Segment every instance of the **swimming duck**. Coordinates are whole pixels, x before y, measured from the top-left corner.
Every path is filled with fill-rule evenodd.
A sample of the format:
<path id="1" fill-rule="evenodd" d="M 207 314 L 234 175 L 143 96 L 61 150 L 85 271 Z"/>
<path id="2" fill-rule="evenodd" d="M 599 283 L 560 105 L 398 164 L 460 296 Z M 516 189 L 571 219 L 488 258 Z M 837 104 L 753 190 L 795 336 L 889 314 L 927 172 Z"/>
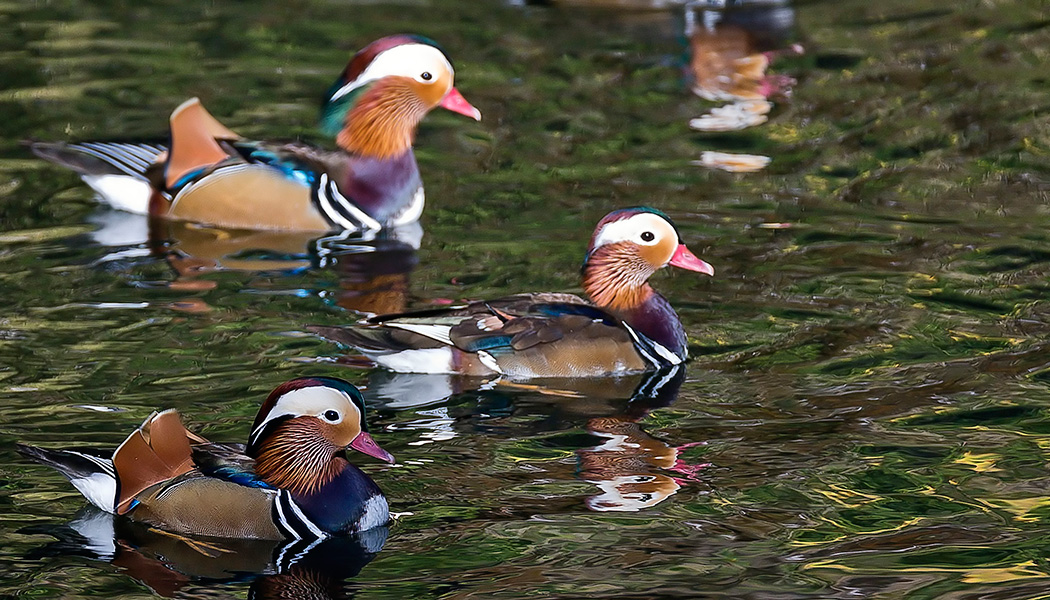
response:
<path id="1" fill-rule="evenodd" d="M 329 340 L 355 348 L 384 368 L 399 372 L 456 373 L 481 376 L 502 375 L 512 379 L 601 376 L 645 371 L 683 362 L 687 358 L 686 333 L 670 303 L 647 283 L 650 276 L 667 264 L 713 276 L 714 268 L 691 253 L 682 242 L 670 218 L 656 209 L 642 207 L 617 210 L 605 216 L 595 228 L 582 270 L 583 286 L 590 302 L 572 294 L 556 293 L 521 294 L 495 300 L 474 302 L 468 305 L 410 313 L 376 316 L 352 327 L 310 327 L 312 331 Z"/>
<path id="2" fill-rule="evenodd" d="M 277 387 L 263 404 L 253 425 L 247 445 L 211 443 L 185 429 L 174 409 L 153 414 L 107 458 L 94 453 L 17 445 L 21 454 L 58 470 L 96 507 L 172 533 L 224 538 L 267 539 L 323 539 L 333 535 L 353 534 L 386 524 L 389 518 L 387 501 L 374 481 L 344 458 L 347 447 L 392 464 L 393 457 L 377 445 L 367 432 L 361 393 L 347 382 L 335 378 L 317 377 L 293 379 Z"/>
<path id="3" fill-rule="evenodd" d="M 170 118 L 170 147 L 162 144 L 100 142 L 31 144 L 31 150 L 40 157 L 77 171 L 108 205 L 126 211 L 229 228 L 310 231 L 348 230 L 371 232 L 417 222 L 424 205 L 424 193 L 412 145 L 418 123 L 437 105 L 480 121 L 481 115 L 453 85 L 454 71 L 450 60 L 434 42 L 415 35 L 396 35 L 377 40 L 358 52 L 326 95 L 321 114 L 321 131 L 334 139 L 340 150 L 330 151 L 300 143 L 272 143 L 246 140 L 221 124 L 194 97 L 176 108 Z"/>

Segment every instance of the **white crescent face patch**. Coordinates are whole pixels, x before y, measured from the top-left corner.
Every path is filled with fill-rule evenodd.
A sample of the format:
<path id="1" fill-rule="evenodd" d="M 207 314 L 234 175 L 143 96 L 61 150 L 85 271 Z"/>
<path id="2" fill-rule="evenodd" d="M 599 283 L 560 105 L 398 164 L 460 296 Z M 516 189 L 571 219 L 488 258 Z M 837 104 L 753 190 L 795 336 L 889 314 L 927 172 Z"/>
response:
<path id="1" fill-rule="evenodd" d="M 264 430 L 268 423 L 283 416 L 313 416 L 325 423 L 337 425 L 347 420 L 351 422 L 361 422 L 361 414 L 357 407 L 346 393 L 336 389 L 324 386 L 311 386 L 293 390 L 282 395 L 277 401 L 264 420 L 252 431 L 249 442 L 254 443 L 257 435 Z M 328 413 L 335 413 L 334 417 Z"/>
<path id="2" fill-rule="evenodd" d="M 678 246 L 678 236 L 673 226 L 660 216 L 652 213 L 640 213 L 633 216 L 606 224 L 595 238 L 594 248 L 608 244 L 629 241 L 642 246 L 655 246 L 670 239 Z"/>
<path id="3" fill-rule="evenodd" d="M 388 76 L 399 76 L 413 79 L 422 84 L 443 84 L 450 88 L 454 77 L 454 69 L 441 51 L 430 45 L 415 43 L 399 45 L 379 53 L 355 80 L 348 83 L 333 94 L 330 101 L 335 101 L 362 86 Z M 447 88 L 441 95 L 448 93 Z"/>

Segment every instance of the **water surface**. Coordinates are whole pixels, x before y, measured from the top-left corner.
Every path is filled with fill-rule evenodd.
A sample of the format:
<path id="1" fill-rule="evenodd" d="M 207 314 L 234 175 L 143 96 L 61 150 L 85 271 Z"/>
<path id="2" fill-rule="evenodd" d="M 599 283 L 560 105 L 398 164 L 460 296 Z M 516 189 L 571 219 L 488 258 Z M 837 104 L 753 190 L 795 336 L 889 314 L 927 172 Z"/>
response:
<path id="1" fill-rule="evenodd" d="M 793 39 L 808 50 L 775 66 L 799 81 L 762 126 L 725 134 L 693 132 L 687 122 L 712 106 L 688 92 L 681 15 L 589 7 L 513 6 L 490 2 L 295 2 L 139 4 L 67 1 L 0 3 L 0 359 L 1 595 L 42 597 L 235 597 L 318 579 L 328 594 L 369 598 L 1040 598 L 1050 583 L 1048 452 L 1050 445 L 1050 308 L 1045 300 L 1050 263 L 1050 108 L 1045 67 L 1050 59 L 1050 12 L 1041 1 L 948 6 L 938 2 L 807 2 L 795 4 Z M 451 114 L 432 114 L 421 129 L 416 149 L 429 197 L 418 255 L 396 244 L 319 264 L 303 239 L 270 240 L 268 254 L 248 251 L 259 243 L 201 228 L 170 228 L 144 243 L 142 222 L 118 229 L 73 175 L 31 159 L 18 140 L 160 137 L 169 110 L 193 94 L 242 135 L 313 139 L 318 98 L 358 46 L 398 30 L 419 32 L 440 41 L 456 62 L 458 88 L 485 114 L 479 125 Z M 400 460 L 396 466 L 365 464 L 400 515 L 375 558 L 347 551 L 345 570 L 323 577 L 253 566 L 202 575 L 126 531 L 109 558 L 78 544 L 52 544 L 85 503 L 60 475 L 17 457 L 12 443 L 114 447 L 155 408 L 176 407 L 191 428 L 214 440 L 242 440 L 264 394 L 287 378 L 309 374 L 337 375 L 369 387 L 373 436 Z M 714 279 L 673 272 L 653 278 L 686 323 L 693 362 L 654 398 L 640 379 L 541 388 L 384 375 L 355 367 L 331 345 L 304 334 L 305 325 L 345 323 L 351 309 L 386 310 L 528 290 L 579 291 L 578 268 L 593 224 L 611 208 L 654 205 L 673 215 L 686 243 L 718 269 Z M 760 154 L 774 159 L 764 171 L 744 175 L 710 171 L 692 164 L 705 149 Z"/>

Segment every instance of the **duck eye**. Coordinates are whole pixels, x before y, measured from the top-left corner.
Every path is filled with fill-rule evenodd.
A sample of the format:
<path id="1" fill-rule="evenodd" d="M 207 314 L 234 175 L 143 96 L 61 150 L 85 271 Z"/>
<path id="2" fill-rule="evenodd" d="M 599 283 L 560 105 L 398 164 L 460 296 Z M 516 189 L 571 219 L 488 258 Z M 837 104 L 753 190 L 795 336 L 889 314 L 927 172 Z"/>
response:
<path id="1" fill-rule="evenodd" d="M 656 236 L 652 232 L 648 231 L 641 232 L 640 238 L 645 242 L 650 242 L 654 240 Z"/>
<path id="2" fill-rule="evenodd" d="M 433 77 L 431 73 L 429 72 L 423 72 L 420 77 L 425 81 L 430 81 Z"/>
<path id="3" fill-rule="evenodd" d="M 328 410 L 323 414 L 323 418 L 329 421 L 334 422 L 339 419 L 339 413 L 334 410 Z"/>

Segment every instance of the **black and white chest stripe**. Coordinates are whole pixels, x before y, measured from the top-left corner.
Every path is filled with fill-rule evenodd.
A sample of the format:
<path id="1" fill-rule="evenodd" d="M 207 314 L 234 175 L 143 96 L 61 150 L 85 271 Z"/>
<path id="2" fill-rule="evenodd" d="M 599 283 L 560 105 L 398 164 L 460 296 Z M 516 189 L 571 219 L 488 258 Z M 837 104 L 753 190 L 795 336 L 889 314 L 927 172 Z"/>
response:
<path id="1" fill-rule="evenodd" d="M 329 222 L 345 229 L 370 233 L 378 232 L 383 228 L 383 224 L 359 208 L 348 198 L 343 195 L 334 181 L 326 173 L 320 173 L 311 191 L 311 197 L 316 206 Z M 390 219 L 388 224 L 395 227 L 417 222 L 421 216 L 425 203 L 425 195 L 421 185 L 413 195 L 411 202 L 405 206 Z"/>
<path id="2" fill-rule="evenodd" d="M 304 540 L 329 538 L 330 534 L 322 530 L 306 516 L 294 501 L 287 490 L 280 490 L 274 499 L 272 514 L 273 521 L 277 527 L 287 538 Z"/>
<path id="3" fill-rule="evenodd" d="M 311 191 L 313 201 L 322 214 L 333 224 L 348 230 L 371 232 L 379 232 L 382 228 L 382 224 L 359 208 L 349 199 L 342 194 L 335 182 L 330 179 L 326 173 L 320 173 Z"/>
<path id="4" fill-rule="evenodd" d="M 635 347 L 644 360 L 654 367 L 659 369 L 664 367 L 681 364 L 685 360 L 664 346 L 652 340 L 643 334 L 635 330 L 626 323 L 622 323 L 632 338 Z"/>

